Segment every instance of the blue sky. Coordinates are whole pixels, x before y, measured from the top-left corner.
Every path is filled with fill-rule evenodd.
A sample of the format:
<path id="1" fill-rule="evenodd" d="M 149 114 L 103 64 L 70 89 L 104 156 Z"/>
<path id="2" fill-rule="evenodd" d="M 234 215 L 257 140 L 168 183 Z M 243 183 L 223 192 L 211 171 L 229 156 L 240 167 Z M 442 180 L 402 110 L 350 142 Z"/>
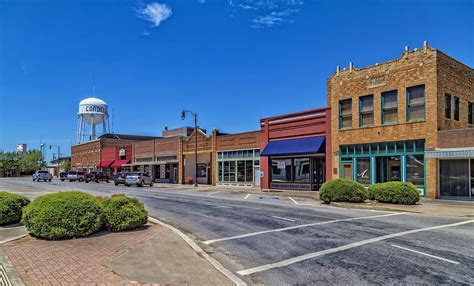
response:
<path id="1" fill-rule="evenodd" d="M 180 109 L 185 108 L 197 111 L 202 128 L 216 128 L 224 132 L 240 132 L 258 129 L 258 118 L 326 106 L 326 80 L 335 70 L 336 65 L 345 66 L 352 60 L 357 68 L 400 57 L 405 46 L 420 47 L 424 41 L 470 66 L 474 66 L 474 1 L 369 1 L 225 0 L 114 1 L 110 0 L 62 1 L 25 1 L 1 0 L 0 5 L 0 150 L 9 151 L 14 149 L 17 143 L 27 143 L 30 148 L 39 148 L 40 137 L 46 144 L 59 144 L 67 155 L 75 138 L 78 104 L 81 99 L 91 96 L 94 77 L 96 85 L 96 96 L 106 101 L 114 112 L 114 132 L 121 133 L 160 135 L 165 123 L 171 128 L 192 124 L 191 120 L 180 121 Z"/>

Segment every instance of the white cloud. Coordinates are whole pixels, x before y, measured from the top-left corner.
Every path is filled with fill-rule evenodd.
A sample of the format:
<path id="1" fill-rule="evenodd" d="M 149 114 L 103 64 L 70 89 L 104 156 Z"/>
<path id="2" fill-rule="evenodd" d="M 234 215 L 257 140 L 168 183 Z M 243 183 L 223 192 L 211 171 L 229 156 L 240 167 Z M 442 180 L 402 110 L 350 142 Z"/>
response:
<path id="1" fill-rule="evenodd" d="M 172 11 L 171 7 L 166 4 L 161 4 L 157 2 L 153 2 L 143 7 L 145 8 L 142 8 L 137 11 L 140 18 L 149 21 L 153 24 L 154 27 L 158 27 L 161 23 L 163 21 L 170 17 L 172 15 Z"/>

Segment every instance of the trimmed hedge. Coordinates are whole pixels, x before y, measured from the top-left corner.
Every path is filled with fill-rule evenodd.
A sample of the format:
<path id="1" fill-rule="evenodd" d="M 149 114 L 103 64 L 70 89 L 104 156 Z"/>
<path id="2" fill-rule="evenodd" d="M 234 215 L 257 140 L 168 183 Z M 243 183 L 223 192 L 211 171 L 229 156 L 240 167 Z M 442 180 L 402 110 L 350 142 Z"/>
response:
<path id="1" fill-rule="evenodd" d="M 148 213 L 144 207 L 144 204 L 135 198 L 122 195 L 115 195 L 102 201 L 105 225 L 110 231 L 120 231 L 133 229 L 138 227 L 147 223 L 148 217 Z"/>
<path id="2" fill-rule="evenodd" d="M 29 199 L 23 196 L 17 194 L 6 192 L 0 192 L 0 225 L 4 225 L 9 224 L 16 223 L 20 222 L 22 214 L 22 209 L 30 203 Z"/>
<path id="3" fill-rule="evenodd" d="M 320 199 L 326 203 L 335 202 L 362 202 L 366 201 L 369 197 L 369 193 L 367 189 L 362 185 L 356 182 L 350 180 L 340 179 L 336 179 L 325 182 L 320 188 L 319 195 Z"/>
<path id="4" fill-rule="evenodd" d="M 407 182 L 388 182 L 384 183 L 380 183 L 369 187 L 370 198 L 377 201 L 387 203 L 410 205 L 416 204 L 420 200 L 420 196 L 419 192 L 415 186 L 411 183 Z"/>
<path id="5" fill-rule="evenodd" d="M 23 210 L 22 222 L 27 228 L 30 233 L 41 238 L 52 240 L 87 236 L 99 230 L 103 226 L 102 213 L 102 206 L 95 197 L 86 193 L 74 191 L 75 192 L 62 192 L 39 196 Z"/>

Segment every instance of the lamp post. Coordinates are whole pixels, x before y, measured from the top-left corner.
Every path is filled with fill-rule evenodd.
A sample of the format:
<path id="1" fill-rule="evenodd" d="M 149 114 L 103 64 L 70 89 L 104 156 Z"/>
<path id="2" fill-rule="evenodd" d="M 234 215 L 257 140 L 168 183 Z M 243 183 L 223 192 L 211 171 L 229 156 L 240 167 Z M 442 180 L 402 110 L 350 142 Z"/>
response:
<path id="1" fill-rule="evenodd" d="M 52 147 L 56 147 L 57 149 L 57 155 L 58 153 L 57 160 L 57 176 L 59 179 L 60 167 L 60 146 L 58 145 L 50 145 L 49 148 L 51 151 Z"/>
<path id="2" fill-rule="evenodd" d="M 197 113 L 194 112 L 189 110 L 182 110 L 181 115 L 181 119 L 184 120 L 185 120 L 186 117 L 186 113 L 190 113 L 194 118 L 194 126 L 195 146 L 194 150 L 195 160 L 195 172 L 194 183 L 194 187 L 198 187 L 197 178 L 198 170 L 197 165 L 198 167 L 198 158 L 197 151 L 198 145 L 197 141 L 198 139 L 197 134 L 198 130 L 197 119 Z"/>

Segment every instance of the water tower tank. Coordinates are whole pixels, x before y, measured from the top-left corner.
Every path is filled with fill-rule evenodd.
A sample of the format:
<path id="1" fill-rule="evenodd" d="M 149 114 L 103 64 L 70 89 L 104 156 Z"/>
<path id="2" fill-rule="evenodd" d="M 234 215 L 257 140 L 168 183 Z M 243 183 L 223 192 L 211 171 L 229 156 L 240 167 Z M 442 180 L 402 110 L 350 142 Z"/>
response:
<path id="1" fill-rule="evenodd" d="M 109 117 L 108 112 L 108 106 L 106 102 L 100 99 L 93 97 L 82 100 L 79 104 L 78 121 L 78 127 L 77 142 L 80 143 L 84 141 L 94 140 L 97 139 L 96 128 L 99 124 L 103 126 L 103 133 L 107 133 L 109 128 L 108 127 L 108 121 Z M 85 129 L 91 129 L 88 131 Z"/>

